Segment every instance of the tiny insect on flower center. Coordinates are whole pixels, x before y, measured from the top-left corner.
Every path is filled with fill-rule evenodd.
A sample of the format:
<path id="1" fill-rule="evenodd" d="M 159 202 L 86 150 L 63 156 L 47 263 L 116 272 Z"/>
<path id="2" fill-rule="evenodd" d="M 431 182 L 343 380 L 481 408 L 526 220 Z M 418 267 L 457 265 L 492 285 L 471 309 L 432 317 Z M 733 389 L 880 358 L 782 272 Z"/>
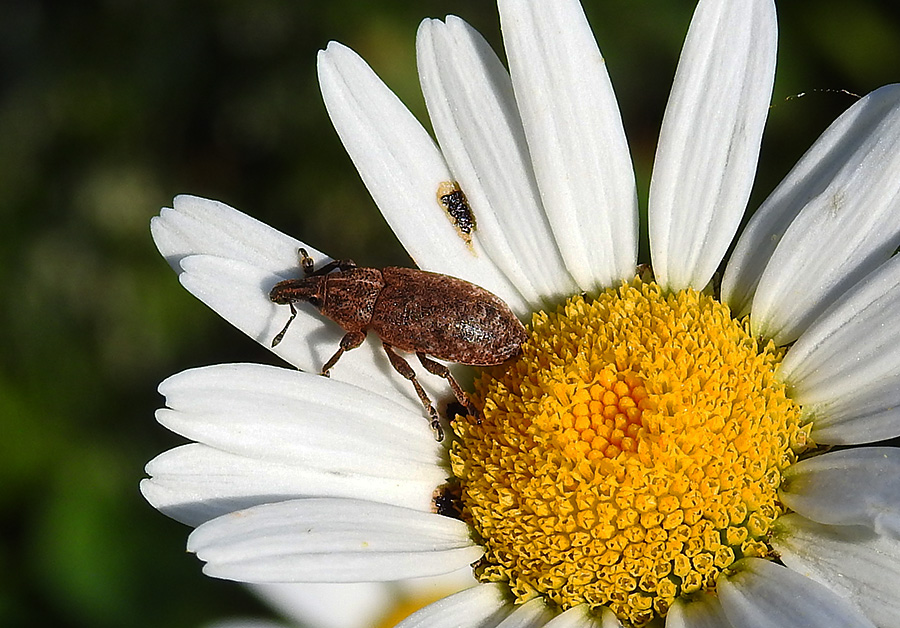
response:
<path id="1" fill-rule="evenodd" d="M 576 295 L 553 313 L 535 313 L 520 359 L 510 364 L 484 370 L 476 380 L 474 398 L 485 414 L 480 424 L 470 419 L 453 422 L 458 438 L 451 451 L 451 464 L 462 491 L 463 517 L 470 522 L 486 551 L 475 572 L 479 580 L 506 582 L 520 603 L 539 595 L 564 610 L 582 603 L 611 609 L 626 626 L 641 626 L 665 615 L 676 597 L 714 588 L 717 575 L 740 557 L 769 555 L 766 534 L 773 521 L 784 512 L 776 493 L 783 473 L 811 443 L 799 409 L 774 375 L 783 354 L 771 344 L 760 348 L 743 323 L 712 297 L 690 289 L 666 295 L 657 284 L 636 279 L 591 300 Z"/>

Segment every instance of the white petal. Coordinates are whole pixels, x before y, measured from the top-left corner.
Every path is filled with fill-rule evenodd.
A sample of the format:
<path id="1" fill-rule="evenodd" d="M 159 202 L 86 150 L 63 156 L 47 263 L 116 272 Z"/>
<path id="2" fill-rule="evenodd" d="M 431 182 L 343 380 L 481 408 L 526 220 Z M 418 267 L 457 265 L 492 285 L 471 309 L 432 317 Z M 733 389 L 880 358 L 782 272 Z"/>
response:
<path id="1" fill-rule="evenodd" d="M 847 201 L 852 201 L 853 194 L 842 194 L 841 189 L 851 184 L 865 187 L 865 181 L 852 181 L 872 150 L 873 144 L 881 141 L 882 127 L 893 103 L 900 97 L 896 86 L 887 86 L 869 94 L 851 107 L 826 130 L 764 203 L 755 213 L 739 239 L 724 276 L 722 286 L 722 297 L 739 316 L 748 313 L 761 276 L 773 253 L 791 224 L 806 206 L 812 207 L 805 213 L 828 212 L 839 199 L 843 207 Z M 827 240 L 829 247 L 845 238 Z M 816 246 L 813 254 L 819 253 Z"/>
<path id="2" fill-rule="evenodd" d="M 711 594 L 702 594 L 696 597 L 689 598 L 683 597 L 676 598 L 666 617 L 665 628 L 733 628 L 726 616 L 718 597 Z"/>
<path id="3" fill-rule="evenodd" d="M 189 537 L 187 548 L 208 564 L 203 569 L 210 576 L 247 582 L 349 582 L 393 580 L 434 575 L 453 571 L 477 560 L 484 552 L 470 541 L 467 525 L 460 521 L 434 514 L 360 500 L 321 498 L 311 498 L 258 506 L 217 518 L 198 527 Z"/>
<path id="4" fill-rule="evenodd" d="M 730 280 L 747 291 L 758 268 L 743 258 L 759 256 L 764 260 L 774 240 L 778 243 L 766 264 L 753 298 L 751 321 L 754 334 L 770 338 L 780 345 L 796 339 L 809 324 L 842 294 L 891 256 L 900 243 L 900 112 L 900 84 L 876 90 L 850 108 L 822 136 L 788 177 L 785 190 L 776 196 L 769 209 L 751 223 L 747 244 L 738 249 L 734 272 L 746 272 L 749 276 Z M 760 240 L 769 240 L 759 253 L 755 247 Z M 754 266 L 751 270 L 740 271 L 744 265 Z"/>
<path id="5" fill-rule="evenodd" d="M 469 280 L 491 291 L 508 303 L 519 315 L 530 311 L 526 301 L 484 252 L 469 246 L 459 235 L 439 202 L 437 192 L 442 183 L 452 181 L 453 177 L 434 141 L 409 111 L 354 51 L 332 41 L 326 50 L 319 52 L 318 69 L 320 86 L 327 110 L 344 146 L 377 205 L 395 234 L 419 267 Z"/>
<path id="6" fill-rule="evenodd" d="M 900 309 L 900 256 L 895 256 L 843 295 L 805 331 L 789 350 L 779 370 L 779 377 L 788 384 L 791 395 L 815 420 L 812 436 L 817 443 L 844 444 L 878 441 L 900 435 L 900 354 L 896 349 L 900 344 L 900 327 L 896 323 L 897 313 Z"/>
<path id="7" fill-rule="evenodd" d="M 830 526 L 815 523 L 795 514 L 778 519 L 771 543 L 787 566 L 823 584 L 857 606 L 875 625 L 888 627 L 900 625 L 900 540 L 877 535 L 869 529 L 855 526 Z"/>
<path id="8" fill-rule="evenodd" d="M 481 584 L 474 587 L 444 598 L 418 611 L 398 624 L 396 628 L 495 628 L 513 609 L 512 603 L 508 601 L 506 589 L 498 584 Z"/>
<path id="9" fill-rule="evenodd" d="M 319 628 L 364 628 L 377 626 L 377 618 L 385 616 L 393 602 L 394 592 L 390 584 L 377 582 L 373 583 L 289 583 L 248 585 L 250 589 L 283 616 L 292 620 L 292 625 Z"/>
<path id="10" fill-rule="evenodd" d="M 740 236 L 724 274 L 722 285 L 722 297 L 737 315 L 742 316 L 748 313 L 761 276 L 773 253 L 791 224 L 807 205 L 826 212 L 831 201 L 840 198 L 839 191 L 850 183 L 871 150 L 873 142 L 880 141 L 880 128 L 890 110 L 890 103 L 900 96 L 895 86 L 888 86 L 875 91 L 858 101 L 836 120 L 819 138 L 754 214 Z M 842 204 L 851 199 L 851 195 L 845 195 Z M 827 240 L 830 248 L 837 240 Z"/>
<path id="11" fill-rule="evenodd" d="M 176 271 L 185 287 L 223 317 L 258 342 L 268 347 L 287 319 L 287 308 L 272 303 L 268 296 L 270 289 L 280 280 L 300 276 L 298 249 L 304 246 L 318 266 L 331 260 L 308 245 L 284 234 L 222 203 L 196 197 L 182 195 L 175 198 L 172 208 L 162 208 L 160 215 L 151 219 L 151 232 L 159 250 Z M 326 339 L 335 349 L 343 331 L 310 308 L 302 307 L 295 323 L 296 328 L 275 351 L 294 365 L 307 370 L 318 370 L 322 363 L 313 361 L 307 334 Z"/>
<path id="12" fill-rule="evenodd" d="M 717 582 L 717 589 L 726 615 L 734 628 L 758 628 L 762 627 L 795 628 L 875 628 L 873 624 L 846 600 L 822 585 L 796 572 L 767 560 L 756 558 L 745 558 L 734 564 L 727 574 L 720 576 Z"/>
<path id="13" fill-rule="evenodd" d="M 287 628 L 286 624 L 273 621 L 258 619 L 225 619 L 208 624 L 204 624 L 202 628 Z"/>
<path id="14" fill-rule="evenodd" d="M 289 316 L 288 308 L 273 303 L 268 296 L 269 291 L 277 282 L 290 277 L 276 274 L 270 270 L 249 264 L 241 260 L 209 255 L 192 255 L 182 258 L 180 280 L 185 288 L 233 325 L 264 346 L 271 347 L 272 340 L 284 325 Z M 303 305 L 284 340 L 274 351 L 300 368 L 317 372 L 338 345 L 343 332 L 339 327 L 319 314 L 310 306 Z"/>
<path id="15" fill-rule="evenodd" d="M 622 628 L 622 625 L 609 609 L 603 608 L 601 618 L 596 617 L 585 603 L 568 610 L 557 616 L 545 624 L 543 628 Z"/>
<path id="16" fill-rule="evenodd" d="M 600 612 L 601 622 L 599 628 L 623 628 L 621 623 L 611 610 L 604 607 Z"/>
<path id="17" fill-rule="evenodd" d="M 172 208 L 163 208 L 158 216 L 151 219 L 151 233 L 160 252 L 178 273 L 182 272 L 179 263 L 184 257 L 198 254 L 213 255 L 239 261 L 285 278 L 296 275 L 299 270 L 298 259 L 298 248 L 303 246 L 317 262 L 331 261 L 312 247 L 286 235 L 263 223 L 231 207 L 220 202 L 187 195 L 179 195 L 174 200 Z"/>
<path id="18" fill-rule="evenodd" d="M 180 261 L 183 269 L 180 279 L 185 288 L 231 323 L 265 346 L 271 347 L 271 341 L 288 320 L 290 314 L 286 307 L 274 304 L 268 297 L 268 290 L 283 278 L 236 260 L 204 255 L 193 255 Z M 317 374 L 338 348 L 345 331 L 324 317 L 309 304 L 301 303 L 296 306 L 298 314 L 282 341 L 272 351 L 300 369 Z M 389 366 L 379 340 L 373 335 L 359 347 L 347 353 L 331 371 L 331 377 L 377 393 L 392 392 L 398 401 L 405 401 L 407 406 L 421 413 L 422 406 L 409 382 Z M 421 381 L 434 399 L 444 397 L 449 389 L 441 379 L 424 376 Z"/>
<path id="19" fill-rule="evenodd" d="M 179 280 L 189 291 L 231 323 L 261 344 L 271 349 L 271 341 L 289 319 L 288 308 L 272 303 L 267 294 L 278 281 L 302 276 L 296 251 L 302 246 L 308 250 L 317 267 L 332 260 L 308 245 L 285 235 L 222 203 L 189 196 L 180 196 L 175 199 L 174 208 L 165 208 L 151 222 L 151 231 L 160 251 L 179 273 Z M 338 347 L 344 331 L 308 304 L 298 304 L 298 314 L 281 343 L 272 350 L 286 361 L 304 370 L 317 373 Z M 390 366 L 377 339 L 373 337 L 341 359 L 331 373 L 332 377 L 378 393 L 390 391 L 411 409 L 421 412 L 421 404 L 411 385 Z M 447 397 L 450 390 L 443 379 L 420 372 L 420 382 L 435 402 Z"/>
<path id="20" fill-rule="evenodd" d="M 892 447 L 869 447 L 830 452 L 801 461 L 786 469 L 780 491 L 781 498 L 790 509 L 820 523 L 838 525 L 862 525 L 874 530 L 879 534 L 891 535 L 900 540 L 900 450 Z"/>
<path id="21" fill-rule="evenodd" d="M 542 206 L 509 76 L 499 59 L 481 35 L 461 19 L 449 15 L 445 24 L 437 20 L 423 20 L 417 35 L 417 55 L 420 80 L 434 130 L 450 169 L 464 192 L 478 224 L 472 236 L 482 242 L 484 248 L 535 309 L 545 307 L 545 299 L 557 300 L 578 290 L 566 269 Z"/>
<path id="22" fill-rule="evenodd" d="M 187 438 L 239 455 L 288 464 L 301 464 L 329 472 L 360 474 L 400 479 L 421 473 L 433 478 L 442 461 L 442 448 L 434 439 L 426 420 L 388 399 L 350 385 L 306 373 L 262 365 L 235 364 L 206 367 L 186 371 L 171 377 L 160 384 L 159 391 L 165 396 L 168 408 L 157 411 L 158 422 Z"/>
<path id="23" fill-rule="evenodd" d="M 182 260 L 183 274 L 179 277 L 185 288 L 237 327 L 266 346 L 271 346 L 271 340 L 283 327 L 289 316 L 287 308 L 271 303 L 267 291 L 281 278 L 238 261 L 203 255 L 194 255 Z M 422 406 L 410 383 L 391 367 L 377 338 L 373 335 L 359 347 L 347 353 L 331 371 L 331 377 L 380 394 L 388 394 L 412 410 L 422 413 Z M 297 305 L 298 314 L 282 341 L 273 351 L 296 367 L 316 374 L 338 348 L 344 331 L 308 304 Z M 445 397 L 449 391 L 446 381 L 420 372 L 420 381 L 434 401 Z"/>
<path id="24" fill-rule="evenodd" d="M 396 592 L 412 602 L 418 602 L 428 600 L 436 600 L 463 590 L 468 589 L 479 584 L 473 573 L 470 564 L 456 571 L 424 578 L 417 578 L 404 580 L 393 583 Z"/>
<path id="25" fill-rule="evenodd" d="M 551 2 L 530 2 L 523 0 L 500 0 L 499 7 L 503 36 L 515 94 L 524 127 L 543 204 L 568 269 L 583 290 L 594 291 L 634 276 L 637 253 L 637 204 L 633 170 L 620 115 L 605 64 L 578 0 L 555 0 Z"/>
<path id="26" fill-rule="evenodd" d="M 539 628 L 544 626 L 546 622 L 550 620 L 552 614 L 549 610 L 544 602 L 540 597 L 536 597 L 525 603 L 516 606 L 514 611 L 506 618 L 497 625 L 497 628 Z"/>
<path id="27" fill-rule="evenodd" d="M 724 0 L 701 0 L 692 19 L 663 121 L 651 182 L 648 214 L 652 264 L 658 282 L 672 291 L 690 286 L 700 290 L 709 282 L 721 261 L 741 221 L 752 186 L 774 78 L 777 30 L 773 0 L 745 0 L 737 3 Z"/>
<path id="28" fill-rule="evenodd" d="M 146 473 L 152 477 L 141 482 L 141 491 L 148 502 L 166 515 L 193 527 L 222 515 L 261 504 L 303 497 L 322 496 L 366 499 L 426 511 L 430 509 L 435 488 L 447 473 L 436 466 L 432 472 L 404 478 L 383 478 L 364 470 L 356 473 L 341 470 L 319 469 L 300 464 L 286 464 L 259 457 L 253 458 L 233 454 L 193 442 L 164 453 L 147 464 Z"/>
<path id="29" fill-rule="evenodd" d="M 319 266 L 332 260 L 306 244 L 294 239 L 222 203 L 184 195 L 176 197 L 173 208 L 165 208 L 151 222 L 151 231 L 158 248 L 179 274 L 179 279 L 186 288 L 220 315 L 259 343 L 270 349 L 272 340 L 288 319 L 288 308 L 272 303 L 267 294 L 278 281 L 301 276 L 297 248 L 304 247 Z M 344 332 L 310 306 L 301 304 L 290 331 L 273 351 L 293 365 L 316 373 L 335 351 Z M 419 403 L 409 384 L 393 373 L 376 342 L 370 340 L 345 358 L 331 375 L 377 392 L 393 386 L 413 407 Z M 441 382 L 425 382 L 425 387 L 439 398 L 449 390 Z"/>

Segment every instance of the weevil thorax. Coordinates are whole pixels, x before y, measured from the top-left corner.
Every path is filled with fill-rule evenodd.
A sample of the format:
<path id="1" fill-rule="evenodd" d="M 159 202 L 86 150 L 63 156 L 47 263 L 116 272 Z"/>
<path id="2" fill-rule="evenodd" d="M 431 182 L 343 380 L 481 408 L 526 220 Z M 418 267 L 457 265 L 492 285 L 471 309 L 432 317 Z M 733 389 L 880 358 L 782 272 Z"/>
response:
<path id="1" fill-rule="evenodd" d="M 353 269 L 335 272 L 315 279 L 323 279 L 323 297 L 318 307 L 322 314 L 330 319 L 347 331 L 364 330 L 370 323 L 377 300 L 384 285 L 384 280 L 380 270 L 373 268 L 353 268 Z"/>

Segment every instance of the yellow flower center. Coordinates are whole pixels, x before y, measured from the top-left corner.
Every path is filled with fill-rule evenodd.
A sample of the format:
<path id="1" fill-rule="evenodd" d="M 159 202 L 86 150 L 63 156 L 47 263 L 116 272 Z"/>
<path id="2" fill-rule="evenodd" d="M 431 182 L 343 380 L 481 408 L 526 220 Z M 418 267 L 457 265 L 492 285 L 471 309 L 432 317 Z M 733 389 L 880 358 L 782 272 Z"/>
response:
<path id="1" fill-rule="evenodd" d="M 733 320 L 727 307 L 694 289 L 666 295 L 657 284 L 636 280 L 589 300 L 576 295 L 553 313 L 535 313 L 529 338 L 518 361 L 483 371 L 475 384 L 475 401 L 483 410 L 483 421 L 459 420 L 453 424 L 458 438 L 451 450 L 452 469 L 460 484 L 463 515 L 480 537 L 486 554 L 475 570 L 479 580 L 506 582 L 520 603 L 539 595 L 564 609 L 585 603 L 595 608 L 607 606 L 627 625 L 640 626 L 665 615 L 676 597 L 713 587 L 718 574 L 741 556 L 767 556 L 766 534 L 773 521 L 785 511 L 776 497 L 783 472 L 808 445 L 810 426 L 801 424 L 800 411 L 773 374 L 783 354 L 770 343 L 760 349 L 745 323 Z"/>

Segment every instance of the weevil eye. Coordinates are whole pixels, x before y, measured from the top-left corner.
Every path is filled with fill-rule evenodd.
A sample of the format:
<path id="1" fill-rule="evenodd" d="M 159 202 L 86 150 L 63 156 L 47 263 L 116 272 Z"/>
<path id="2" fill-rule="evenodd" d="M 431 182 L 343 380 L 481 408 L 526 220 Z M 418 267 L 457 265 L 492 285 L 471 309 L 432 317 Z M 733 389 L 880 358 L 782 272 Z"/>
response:
<path id="1" fill-rule="evenodd" d="M 312 305 L 317 308 L 321 305 L 321 301 L 319 297 L 315 296 L 311 296 L 308 298 L 308 302 Z"/>

